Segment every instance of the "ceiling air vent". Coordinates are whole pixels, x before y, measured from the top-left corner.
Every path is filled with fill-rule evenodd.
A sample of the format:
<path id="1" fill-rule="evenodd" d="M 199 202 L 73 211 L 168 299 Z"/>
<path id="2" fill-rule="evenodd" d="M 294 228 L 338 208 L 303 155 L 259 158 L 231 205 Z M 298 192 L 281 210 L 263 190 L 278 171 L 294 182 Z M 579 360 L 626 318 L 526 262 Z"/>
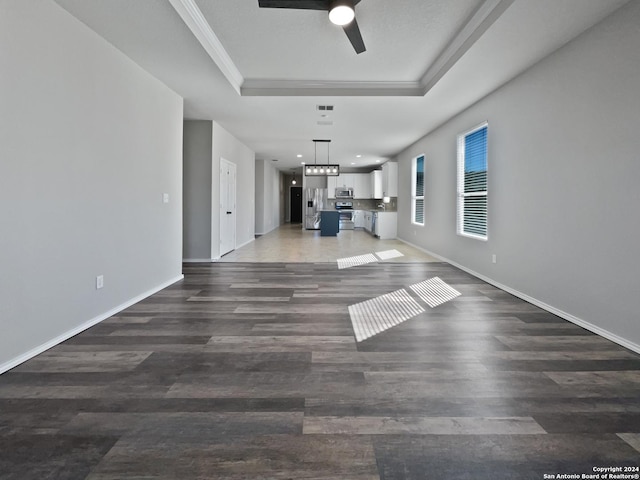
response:
<path id="1" fill-rule="evenodd" d="M 329 126 L 333 125 L 333 121 L 318 121 L 317 124 L 321 126 Z"/>
<path id="2" fill-rule="evenodd" d="M 317 105 L 317 110 L 322 111 L 332 111 L 334 110 L 334 106 L 332 105 Z"/>

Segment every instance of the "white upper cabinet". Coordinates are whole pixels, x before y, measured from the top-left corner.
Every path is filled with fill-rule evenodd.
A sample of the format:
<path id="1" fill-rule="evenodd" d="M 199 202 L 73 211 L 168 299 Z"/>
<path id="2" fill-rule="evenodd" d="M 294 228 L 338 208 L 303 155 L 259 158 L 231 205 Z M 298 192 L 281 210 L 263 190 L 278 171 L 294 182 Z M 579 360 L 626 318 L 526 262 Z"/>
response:
<path id="1" fill-rule="evenodd" d="M 338 185 L 338 180 L 339 176 L 327 176 L 327 180 L 328 198 L 331 199 L 335 199 L 335 195 L 336 189 Z"/>
<path id="2" fill-rule="evenodd" d="M 354 188 L 354 174 L 348 173 L 343 173 L 345 174 L 340 174 L 337 178 L 337 187 Z"/>
<path id="3" fill-rule="evenodd" d="M 382 167 L 382 196 L 397 197 L 398 195 L 398 164 L 395 162 L 386 162 Z"/>
<path id="4" fill-rule="evenodd" d="M 327 176 L 328 199 L 334 199 L 336 188 L 352 188 L 354 192 L 354 198 L 361 199 L 382 198 L 383 185 L 382 182 L 382 171 L 378 170 L 376 175 L 380 178 L 376 181 L 378 185 L 375 190 L 376 196 L 374 196 L 374 186 L 373 173 L 345 173 L 338 176 Z"/>
<path id="5" fill-rule="evenodd" d="M 361 199 L 367 199 L 372 198 L 371 189 L 371 183 L 369 174 L 365 173 L 358 173 L 354 175 L 354 198 Z"/>
<path id="6" fill-rule="evenodd" d="M 375 170 L 370 173 L 370 179 L 372 198 L 377 199 L 382 199 L 383 195 L 382 172 L 381 170 Z"/>

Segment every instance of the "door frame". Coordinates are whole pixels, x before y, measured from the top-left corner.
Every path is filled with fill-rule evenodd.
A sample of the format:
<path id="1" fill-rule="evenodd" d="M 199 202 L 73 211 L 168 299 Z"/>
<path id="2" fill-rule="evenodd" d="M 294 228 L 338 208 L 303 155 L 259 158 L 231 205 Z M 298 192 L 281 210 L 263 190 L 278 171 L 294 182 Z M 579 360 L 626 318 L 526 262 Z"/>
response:
<path id="1" fill-rule="evenodd" d="M 236 198 L 237 176 L 236 178 L 237 168 L 236 164 L 220 156 L 220 172 L 219 185 L 220 191 L 219 241 L 219 255 L 220 257 L 236 249 L 237 235 Z M 226 225 L 227 213 L 225 208 L 226 200 L 230 200 L 232 206 L 230 210 L 232 212 L 233 228 L 231 229 L 232 237 L 230 241 L 232 248 L 223 252 L 222 246 L 223 244 L 223 229 Z M 227 185 L 232 185 L 230 199 L 223 199 Z M 231 178 L 232 182 L 229 182 L 229 176 L 222 173 L 227 171 L 232 172 Z"/>
<path id="2" fill-rule="evenodd" d="M 293 204 L 294 200 L 293 191 L 295 189 L 300 189 L 300 199 L 299 203 L 300 215 L 300 219 L 298 223 L 304 223 L 303 199 L 303 189 L 301 185 L 291 185 L 289 192 L 289 223 L 293 223 Z"/>

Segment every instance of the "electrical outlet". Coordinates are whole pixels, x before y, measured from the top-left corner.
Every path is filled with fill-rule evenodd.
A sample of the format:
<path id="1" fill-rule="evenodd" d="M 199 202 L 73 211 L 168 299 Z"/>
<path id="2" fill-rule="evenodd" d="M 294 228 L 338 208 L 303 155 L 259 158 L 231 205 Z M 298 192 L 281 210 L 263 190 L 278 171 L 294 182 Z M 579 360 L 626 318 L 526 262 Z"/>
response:
<path id="1" fill-rule="evenodd" d="M 497 262 L 497 256 L 498 255 L 494 254 L 492 256 L 492 263 L 496 264 Z"/>
<path id="2" fill-rule="evenodd" d="M 103 288 L 104 284 L 104 276 L 102 275 L 100 275 L 96 277 L 96 289 L 100 289 Z"/>

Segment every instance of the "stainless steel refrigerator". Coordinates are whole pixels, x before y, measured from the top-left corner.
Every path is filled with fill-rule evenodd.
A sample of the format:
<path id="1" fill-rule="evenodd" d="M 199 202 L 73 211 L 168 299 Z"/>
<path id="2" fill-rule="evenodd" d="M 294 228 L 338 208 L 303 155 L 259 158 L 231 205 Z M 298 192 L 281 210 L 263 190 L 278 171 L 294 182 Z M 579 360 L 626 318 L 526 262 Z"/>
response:
<path id="1" fill-rule="evenodd" d="M 304 203 L 305 219 L 304 217 L 305 225 L 305 229 L 312 230 L 316 230 L 320 229 L 320 212 L 324 209 L 328 208 L 328 190 L 325 188 L 306 188 L 304 191 Z"/>

